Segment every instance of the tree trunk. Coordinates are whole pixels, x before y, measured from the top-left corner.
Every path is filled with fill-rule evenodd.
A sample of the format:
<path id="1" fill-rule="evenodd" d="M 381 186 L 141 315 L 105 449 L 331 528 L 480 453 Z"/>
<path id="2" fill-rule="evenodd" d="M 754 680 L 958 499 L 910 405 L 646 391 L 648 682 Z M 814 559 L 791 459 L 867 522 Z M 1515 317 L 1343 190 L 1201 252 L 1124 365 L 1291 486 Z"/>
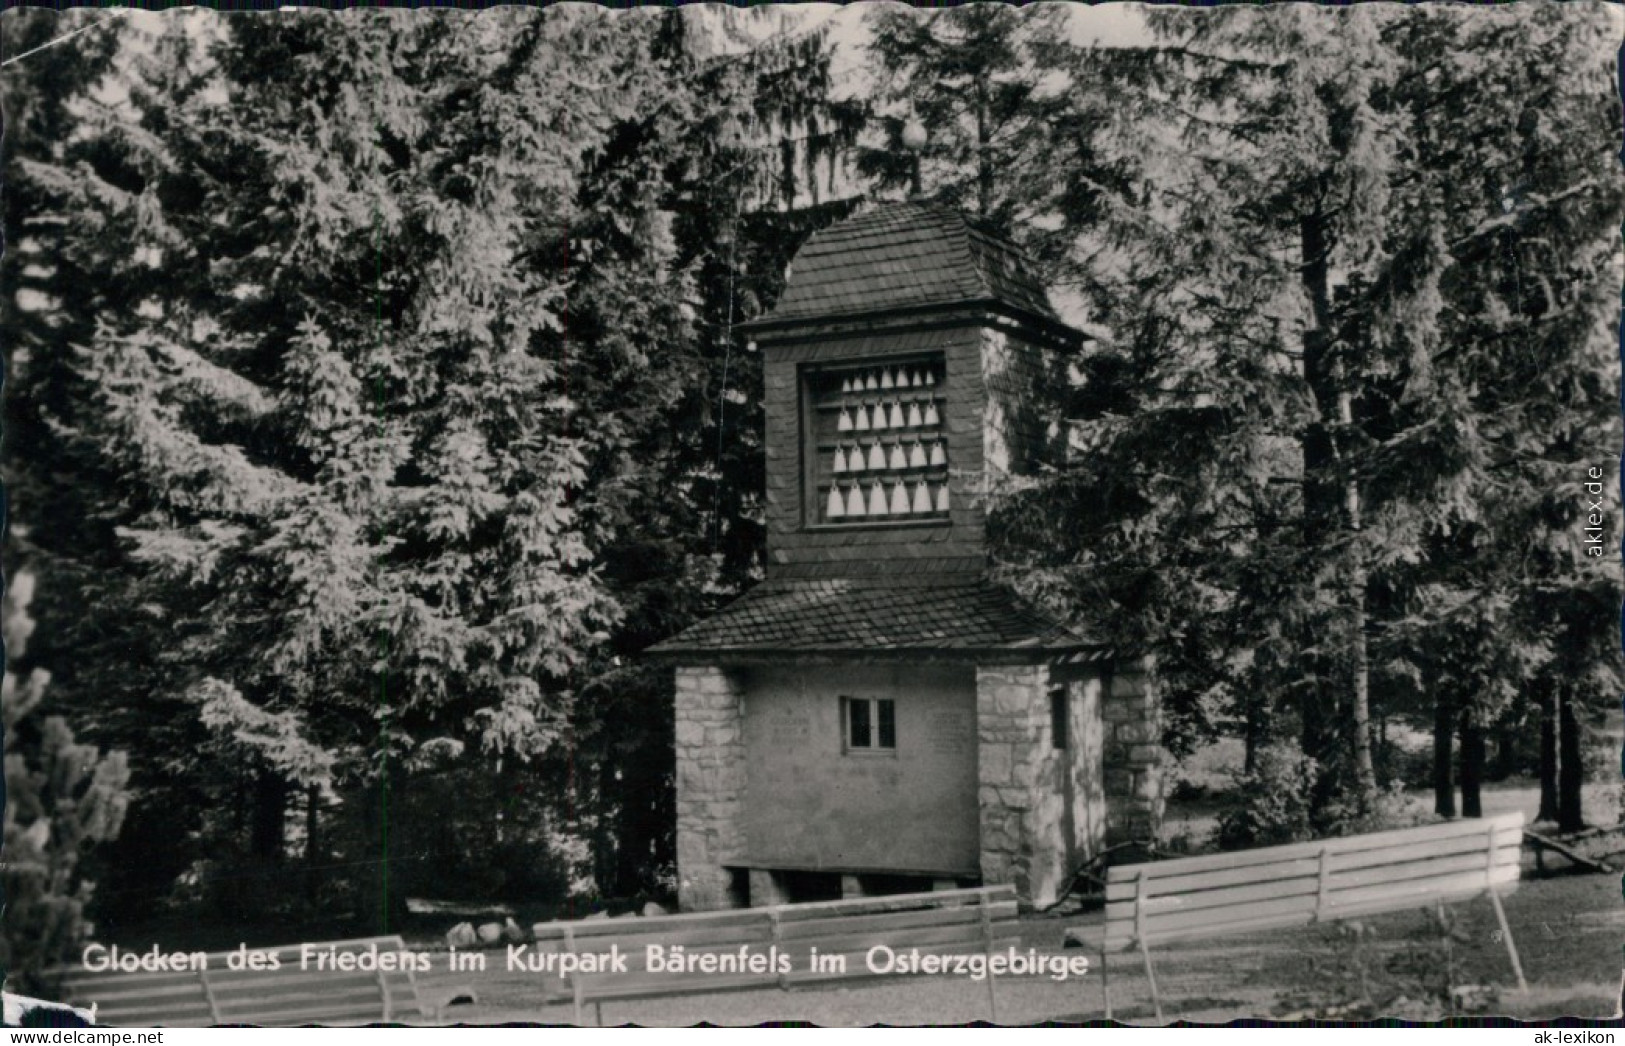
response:
<path id="1" fill-rule="evenodd" d="M 306 787 L 306 836 L 304 857 L 305 863 L 305 891 L 307 903 L 313 908 L 318 903 L 321 882 L 320 875 L 319 816 L 320 790 L 315 784 Z"/>
<path id="2" fill-rule="evenodd" d="M 978 147 L 977 158 L 978 180 L 978 207 L 979 217 L 986 218 L 992 214 L 995 179 L 995 174 L 991 149 L 991 130 L 986 85 L 978 79 L 976 86 L 976 114 Z"/>
<path id="3" fill-rule="evenodd" d="M 1435 812 L 1440 816 L 1454 818 L 1457 813 L 1455 801 L 1452 761 L 1454 716 L 1450 702 L 1441 696 L 1435 698 L 1433 737 L 1433 781 L 1435 800 Z"/>
<path id="4" fill-rule="evenodd" d="M 1517 771 L 1517 736 L 1515 725 L 1509 720 L 1504 719 L 1497 725 L 1496 736 L 1496 751 L 1492 776 L 1494 780 L 1504 781 L 1516 775 Z"/>
<path id="5" fill-rule="evenodd" d="M 364 795 L 365 811 L 364 821 L 366 838 L 358 842 L 357 851 L 363 858 L 356 871 L 358 881 L 356 916 L 364 935 L 385 935 L 398 932 L 406 913 L 406 892 L 397 872 L 405 865 L 400 859 L 400 844 L 395 822 L 395 809 L 400 800 L 400 781 L 386 768 L 370 783 Z"/>
<path id="6" fill-rule="evenodd" d="M 1557 719 L 1555 689 L 1549 681 L 1540 681 L 1540 730 L 1539 763 L 1540 798 L 1536 822 L 1552 822 L 1558 820 L 1558 764 Z"/>
<path id="7" fill-rule="evenodd" d="M 1339 574 L 1347 588 L 1334 596 L 1342 605 L 1348 645 L 1347 663 L 1328 665 L 1324 677 L 1334 681 L 1335 692 L 1323 696 L 1327 712 L 1336 710 L 1337 727 L 1352 734 L 1355 798 L 1361 810 L 1369 810 L 1377 795 L 1371 751 L 1369 693 L 1369 659 L 1366 631 L 1366 573 L 1357 544 L 1341 540 L 1360 531 L 1362 515 L 1360 489 L 1342 458 L 1334 426 L 1353 424 L 1352 398 L 1345 386 L 1344 370 L 1332 352 L 1331 333 L 1333 328 L 1329 259 L 1330 248 L 1328 217 L 1318 209 L 1300 218 L 1302 282 L 1312 307 L 1314 328 L 1304 334 L 1303 375 L 1316 404 L 1318 420 L 1309 425 L 1303 436 L 1306 541 L 1313 548 L 1352 546 Z"/>
<path id="8" fill-rule="evenodd" d="M 1559 709 L 1558 728 L 1558 783 L 1557 822 L 1559 830 L 1564 832 L 1577 831 L 1585 827 L 1582 810 L 1583 767 L 1581 726 L 1571 695 L 1564 693 L 1560 687 L 1557 696 Z"/>
<path id="9" fill-rule="evenodd" d="M 274 773 L 261 772 L 254 778 L 252 814 L 250 829 L 250 853 L 256 858 L 269 863 L 279 863 L 284 853 L 285 822 L 289 790 L 286 781 Z"/>
<path id="10" fill-rule="evenodd" d="M 1329 536 L 1328 531 L 1337 525 L 1336 494 L 1326 488 L 1325 476 L 1331 469 L 1334 456 L 1323 394 L 1330 382 L 1328 346 L 1331 317 L 1325 221 L 1318 213 L 1307 214 L 1301 220 L 1302 279 L 1313 309 L 1314 327 L 1303 333 L 1303 372 L 1306 383 L 1321 408 L 1321 421 L 1309 423 L 1302 436 L 1302 451 L 1304 474 L 1304 543 L 1310 547 L 1323 544 Z M 1330 742 L 1329 710 L 1337 708 L 1336 694 L 1328 694 L 1323 684 L 1303 691 L 1302 746 L 1306 754 L 1323 762 L 1335 747 Z M 1325 663 L 1315 666 L 1322 681 L 1336 676 Z"/>
<path id="11" fill-rule="evenodd" d="M 1376 801 L 1377 789 L 1372 751 L 1369 696 L 1369 657 L 1366 630 L 1366 573 L 1363 566 L 1356 561 L 1352 568 L 1349 627 L 1351 640 L 1351 704 L 1350 725 L 1352 732 L 1359 805 L 1362 811 L 1369 811 Z M 1349 503 L 1358 506 L 1358 491 L 1352 480 L 1349 485 Z M 1351 529 L 1358 531 L 1360 527 L 1357 507 L 1351 522 Z M 1358 559 L 1360 554 L 1357 549 L 1352 554 Z"/>
<path id="12" fill-rule="evenodd" d="M 1462 816 L 1468 818 L 1482 818 L 1481 789 L 1486 751 L 1484 734 L 1476 713 L 1470 709 L 1463 709 L 1460 717 Z"/>
<path id="13" fill-rule="evenodd" d="M 1245 710 L 1244 739 L 1244 773 L 1250 774 L 1256 770 L 1258 751 L 1267 744 L 1269 726 L 1263 701 L 1255 693 L 1247 702 Z"/>

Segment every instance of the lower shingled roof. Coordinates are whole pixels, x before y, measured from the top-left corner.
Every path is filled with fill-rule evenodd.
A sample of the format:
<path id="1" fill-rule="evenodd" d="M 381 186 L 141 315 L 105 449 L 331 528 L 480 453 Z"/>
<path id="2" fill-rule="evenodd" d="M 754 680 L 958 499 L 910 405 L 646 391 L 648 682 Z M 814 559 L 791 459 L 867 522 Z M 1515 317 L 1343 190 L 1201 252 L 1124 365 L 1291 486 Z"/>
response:
<path id="1" fill-rule="evenodd" d="M 885 578 L 783 579 L 764 581 L 716 614 L 648 650 L 653 655 L 707 654 L 852 653 L 940 654 L 1021 651 L 1047 654 L 1081 650 L 1099 646 L 1031 609 L 1006 590 L 976 576 L 920 582 Z"/>

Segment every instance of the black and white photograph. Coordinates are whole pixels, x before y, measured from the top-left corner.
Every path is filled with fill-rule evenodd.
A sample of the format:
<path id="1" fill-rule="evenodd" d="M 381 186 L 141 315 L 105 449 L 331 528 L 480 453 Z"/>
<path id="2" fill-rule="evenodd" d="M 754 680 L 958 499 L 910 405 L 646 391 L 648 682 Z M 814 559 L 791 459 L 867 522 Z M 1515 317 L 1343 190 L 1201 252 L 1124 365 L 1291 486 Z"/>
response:
<path id="1" fill-rule="evenodd" d="M 492 6 L 487 9 L 11 7 L 0 13 L 0 167 L 5 808 L 0 935 L 7 1019 L 109 1026 L 890 1026 L 1615 1019 L 1621 1004 L 1625 815 L 1620 478 L 1625 203 L 1618 5 L 1582 0 L 1496 4 L 765 4 Z"/>

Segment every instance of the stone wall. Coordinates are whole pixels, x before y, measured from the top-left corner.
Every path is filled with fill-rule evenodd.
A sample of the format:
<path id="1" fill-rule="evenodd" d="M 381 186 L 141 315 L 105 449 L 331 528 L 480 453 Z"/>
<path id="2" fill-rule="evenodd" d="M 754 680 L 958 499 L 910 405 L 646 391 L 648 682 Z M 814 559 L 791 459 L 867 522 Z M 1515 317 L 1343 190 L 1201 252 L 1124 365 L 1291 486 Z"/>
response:
<path id="1" fill-rule="evenodd" d="M 683 911 L 704 911 L 737 906 L 741 901 L 733 892 L 733 878 L 728 868 L 743 853 L 742 808 L 745 787 L 744 702 L 740 680 L 716 666 L 677 667 L 675 723 L 677 814 L 677 863 L 679 903 Z"/>
<path id="2" fill-rule="evenodd" d="M 1050 732 L 1050 667 L 1043 665 L 980 666 L 976 669 L 975 692 L 978 860 L 984 884 L 1012 883 L 1024 900 L 1041 905 L 1052 901 L 1073 867 L 1101 846 L 1154 838 L 1161 828 L 1165 801 L 1160 709 L 1149 662 L 1119 664 L 1109 680 L 1068 678 L 1073 726 L 1066 750 L 1055 749 Z M 744 903 L 733 870 L 745 860 L 744 813 L 747 768 L 744 725 L 744 677 L 711 665 L 676 669 L 677 849 L 680 905 L 684 911 L 714 910 Z M 1098 816 L 1104 782 L 1105 831 Z"/>
<path id="3" fill-rule="evenodd" d="M 1069 765 L 1060 768 L 1070 775 L 1063 778 L 1059 788 L 1068 803 L 1066 833 L 1074 841 L 1065 871 L 1070 875 L 1086 858 L 1099 854 L 1105 845 L 1106 805 L 1103 777 L 1104 744 L 1103 698 L 1107 680 L 1100 672 L 1092 669 L 1068 675 L 1067 684 L 1070 709 Z"/>
<path id="4" fill-rule="evenodd" d="M 980 477 L 984 492 L 995 492 L 1008 475 L 1028 475 L 1045 466 L 1055 464 L 1063 457 L 1060 422 L 1065 406 L 1063 398 L 1068 386 L 1066 374 L 1055 353 L 1028 339 L 1003 329 L 985 328 L 981 332 L 982 382 L 986 396 L 982 419 L 984 476 Z"/>
<path id="5" fill-rule="evenodd" d="M 1012 884 L 1023 899 L 1033 900 L 1035 883 L 1043 878 L 1046 861 L 1042 803 L 1037 787 L 1047 749 L 1047 710 L 1044 697 L 1048 683 L 1048 668 L 1043 665 L 978 666 L 977 681 L 978 765 L 981 875 L 985 885 Z"/>
<path id="6" fill-rule="evenodd" d="M 1102 782 L 1101 682 L 1100 677 L 1056 679 L 1046 665 L 1010 665 L 979 667 L 977 677 L 982 878 L 985 884 L 1013 884 L 1024 901 L 1041 906 L 1051 904 L 1067 886 L 1072 872 L 1088 857 L 1098 852 L 1105 834 Z M 1052 733 L 1050 694 L 1052 685 L 1065 689 L 1068 731 L 1065 747 L 1057 748 Z"/>
<path id="7" fill-rule="evenodd" d="M 1111 679 L 1103 710 L 1105 730 L 1104 755 L 1108 846 L 1155 838 L 1161 830 L 1165 804 L 1165 754 L 1161 744 L 1161 712 L 1150 661 L 1138 661 L 1118 665 Z"/>
<path id="8" fill-rule="evenodd" d="M 974 670 L 969 665 L 828 663 L 813 665 L 756 666 L 742 672 L 750 710 L 744 726 L 748 804 L 742 813 L 744 855 L 752 867 L 970 878 L 979 874 L 977 795 L 977 720 Z M 844 742 L 843 699 L 892 699 L 896 746 L 889 750 L 849 750 Z"/>

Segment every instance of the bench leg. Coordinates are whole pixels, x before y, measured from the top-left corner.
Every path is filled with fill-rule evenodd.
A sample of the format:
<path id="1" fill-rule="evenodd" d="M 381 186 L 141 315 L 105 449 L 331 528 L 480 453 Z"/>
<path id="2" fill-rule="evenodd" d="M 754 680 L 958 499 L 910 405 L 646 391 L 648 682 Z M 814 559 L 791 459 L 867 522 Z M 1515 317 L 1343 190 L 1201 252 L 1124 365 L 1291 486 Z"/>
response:
<path id="1" fill-rule="evenodd" d="M 1156 1019 L 1159 1023 L 1164 1021 L 1163 1013 L 1160 1002 L 1160 996 L 1152 962 L 1148 948 L 1142 939 L 1141 950 L 1145 970 L 1150 986 Z"/>
<path id="2" fill-rule="evenodd" d="M 1516 946 L 1497 891 L 1492 888 L 1489 893 L 1508 952 L 1509 958 L 1521 991 L 1527 995 L 1529 989 L 1521 965 Z"/>
<path id="3" fill-rule="evenodd" d="M 1101 954 L 1101 979 L 1103 994 L 1104 1016 L 1107 1021 L 1112 1020 L 1112 1010 L 1109 986 L 1109 968 L 1107 960 L 1107 953 L 1103 947 Z"/>

